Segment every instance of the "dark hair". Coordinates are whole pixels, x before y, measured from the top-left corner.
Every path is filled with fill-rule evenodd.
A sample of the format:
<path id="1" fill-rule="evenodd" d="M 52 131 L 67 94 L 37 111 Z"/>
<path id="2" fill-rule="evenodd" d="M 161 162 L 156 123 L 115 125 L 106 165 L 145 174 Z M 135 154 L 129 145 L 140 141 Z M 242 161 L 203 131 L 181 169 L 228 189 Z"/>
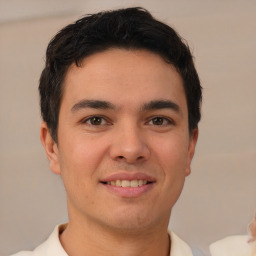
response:
<path id="1" fill-rule="evenodd" d="M 103 51 L 113 47 L 129 49 L 145 49 L 160 55 L 169 63 L 173 65 L 182 77 L 187 101 L 188 113 L 189 131 L 191 132 L 196 128 L 201 117 L 200 110 L 202 95 L 200 81 L 194 65 L 192 56 L 188 46 L 183 41 L 179 35 L 169 26 L 153 18 L 147 10 L 137 7 L 110 11 L 100 12 L 92 15 L 88 15 L 65 27 L 60 31 L 56 35 L 49 43 L 46 53 L 46 65 L 41 75 L 39 87 L 41 104 L 41 112 L 43 120 L 46 122 L 51 133 L 52 138 L 57 142 L 57 137 L 58 119 L 63 90 L 63 81 L 68 68 L 74 62 L 78 67 L 84 58 L 95 53 Z"/>

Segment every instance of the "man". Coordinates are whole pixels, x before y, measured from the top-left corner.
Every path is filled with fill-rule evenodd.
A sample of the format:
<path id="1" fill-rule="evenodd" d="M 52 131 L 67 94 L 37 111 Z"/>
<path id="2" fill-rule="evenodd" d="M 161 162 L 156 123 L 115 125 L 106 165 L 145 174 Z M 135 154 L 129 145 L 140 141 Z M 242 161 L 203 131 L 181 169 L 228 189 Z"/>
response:
<path id="1" fill-rule="evenodd" d="M 190 172 L 190 166 L 194 153 L 198 135 L 198 123 L 200 119 L 201 87 L 189 49 L 172 28 L 156 20 L 143 8 L 129 8 L 120 10 L 89 15 L 64 28 L 53 38 L 48 47 L 46 55 L 46 65 L 41 75 L 39 88 L 41 99 L 41 109 L 43 120 L 41 127 L 41 140 L 49 160 L 51 170 L 62 177 L 67 194 L 69 223 L 57 226 L 48 240 L 32 252 L 21 252 L 16 255 L 26 255 L 91 256 L 95 255 L 150 256 L 188 256 L 192 255 L 190 248 L 173 233 L 167 231 L 172 208 L 181 193 L 185 178 Z"/>

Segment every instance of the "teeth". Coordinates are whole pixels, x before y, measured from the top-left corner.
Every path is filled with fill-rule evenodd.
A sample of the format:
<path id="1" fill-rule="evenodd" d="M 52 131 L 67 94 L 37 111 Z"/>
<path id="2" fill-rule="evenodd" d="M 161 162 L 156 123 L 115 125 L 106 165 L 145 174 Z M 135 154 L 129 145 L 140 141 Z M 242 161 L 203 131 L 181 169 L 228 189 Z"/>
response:
<path id="1" fill-rule="evenodd" d="M 124 187 L 130 187 L 130 182 L 127 180 L 122 180 L 122 182 L 121 186 Z"/>
<path id="2" fill-rule="evenodd" d="M 139 183 L 137 180 L 133 180 L 130 182 L 130 186 L 133 187 L 138 187 Z"/>
<path id="3" fill-rule="evenodd" d="M 115 181 L 117 182 L 113 181 L 114 184 L 112 185 L 121 186 L 122 182 L 119 180 Z M 116 183 L 116 184 L 115 185 L 115 183 Z"/>
<path id="4" fill-rule="evenodd" d="M 124 180 L 118 180 L 114 181 L 110 181 L 106 183 L 109 185 L 121 187 L 125 187 L 123 188 L 130 187 L 137 187 L 142 186 L 147 184 L 147 181 L 145 180 L 130 180 L 132 181 Z"/>

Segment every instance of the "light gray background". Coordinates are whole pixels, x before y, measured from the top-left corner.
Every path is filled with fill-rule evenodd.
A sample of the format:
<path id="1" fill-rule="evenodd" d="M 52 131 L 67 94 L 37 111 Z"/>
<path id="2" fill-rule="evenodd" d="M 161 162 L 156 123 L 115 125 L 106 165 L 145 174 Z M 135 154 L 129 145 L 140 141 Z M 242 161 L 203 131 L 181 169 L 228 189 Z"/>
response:
<path id="1" fill-rule="evenodd" d="M 67 221 L 65 194 L 60 178 L 51 173 L 39 139 L 39 128 L 40 120 L 37 88 L 39 76 L 43 66 L 45 50 L 49 40 L 60 28 L 84 14 L 106 9 L 133 6 L 143 6 L 150 10 L 154 16 L 171 25 L 187 40 L 195 56 L 195 61 L 204 89 L 203 118 L 200 127 L 200 135 L 191 175 L 187 179 L 183 193 L 173 212 L 170 226 L 175 232 L 192 245 L 207 253 L 209 243 L 228 235 L 247 233 L 246 229 L 256 207 L 256 67 L 256 1 L 250 0 L 217 1 L 203 0 L 144 0 L 139 1 L 113 0 L 81 0 L 77 1 L 63 0 L 0 0 L 0 7 L 0 254 L 7 255 L 22 249 L 32 249 L 46 238 L 56 224 Z"/>

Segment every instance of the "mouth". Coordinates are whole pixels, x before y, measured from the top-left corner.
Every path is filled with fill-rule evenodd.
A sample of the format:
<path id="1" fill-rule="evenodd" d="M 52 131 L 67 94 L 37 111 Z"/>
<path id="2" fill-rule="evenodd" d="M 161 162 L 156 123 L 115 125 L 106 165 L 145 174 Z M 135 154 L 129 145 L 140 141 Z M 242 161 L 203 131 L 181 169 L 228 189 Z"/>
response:
<path id="1" fill-rule="evenodd" d="M 144 186 L 152 183 L 154 182 L 150 181 L 139 179 L 141 180 L 116 180 L 101 182 L 102 183 L 106 185 L 108 185 L 117 187 L 130 188 L 128 187 L 134 188 Z"/>
<path id="2" fill-rule="evenodd" d="M 135 173 L 119 172 L 121 173 L 116 173 L 106 177 L 101 180 L 100 179 L 100 184 L 102 184 L 105 188 L 108 191 L 120 197 L 125 198 L 136 198 L 148 193 L 148 191 L 152 190 L 155 186 L 154 186 L 157 181 L 155 178 L 143 173 Z"/>

